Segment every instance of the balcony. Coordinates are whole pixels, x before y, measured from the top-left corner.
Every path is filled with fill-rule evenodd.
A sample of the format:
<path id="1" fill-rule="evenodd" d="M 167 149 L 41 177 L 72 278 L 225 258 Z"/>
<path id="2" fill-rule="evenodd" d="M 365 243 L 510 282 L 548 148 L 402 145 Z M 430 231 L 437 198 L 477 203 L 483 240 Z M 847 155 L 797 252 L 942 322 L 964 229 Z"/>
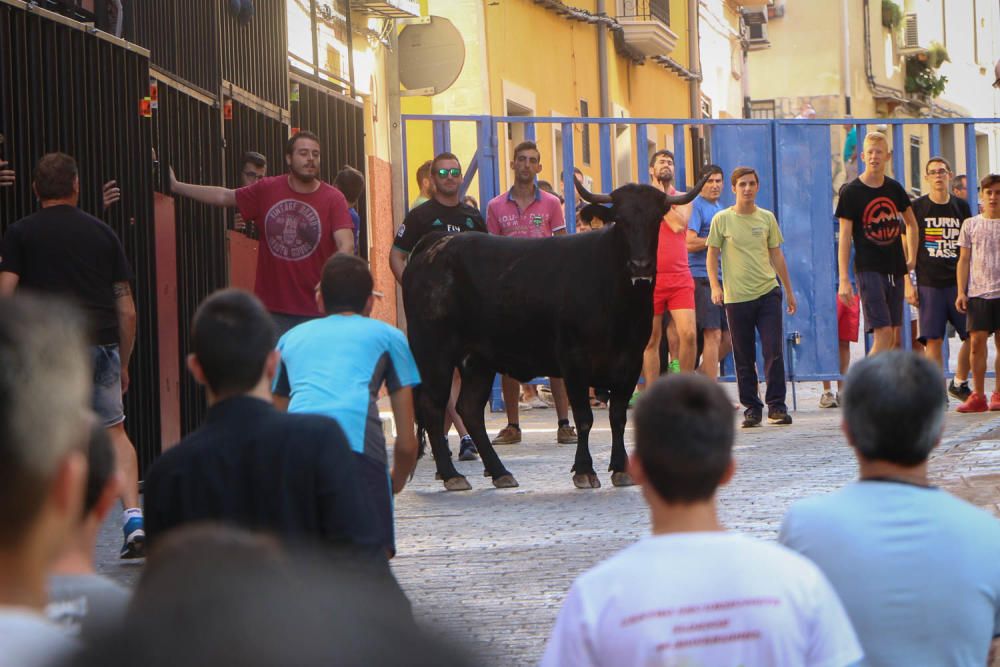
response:
<path id="1" fill-rule="evenodd" d="M 623 30 L 623 37 L 626 44 L 647 57 L 668 55 L 675 48 L 678 36 L 669 29 L 669 0 L 620 0 L 618 22 Z"/>
<path id="2" fill-rule="evenodd" d="M 733 4 L 740 8 L 761 8 L 770 6 L 774 3 L 770 0 L 733 0 Z"/>
<path id="3" fill-rule="evenodd" d="M 412 0 L 350 0 L 350 6 L 353 11 L 378 16 L 382 18 L 416 18 L 421 16 L 419 2 Z"/>

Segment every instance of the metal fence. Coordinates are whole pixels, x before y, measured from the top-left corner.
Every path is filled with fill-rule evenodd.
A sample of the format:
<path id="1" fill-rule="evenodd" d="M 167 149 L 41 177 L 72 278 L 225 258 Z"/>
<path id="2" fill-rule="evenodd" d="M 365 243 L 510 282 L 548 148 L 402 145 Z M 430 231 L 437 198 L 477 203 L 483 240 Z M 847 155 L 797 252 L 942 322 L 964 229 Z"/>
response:
<path id="1" fill-rule="evenodd" d="M 32 167 L 45 152 L 62 151 L 74 156 L 79 163 L 81 184 L 81 208 L 108 222 L 120 237 L 135 274 L 135 295 L 138 314 L 137 337 L 131 369 L 132 385 L 126 396 L 126 428 L 146 465 L 159 450 L 160 433 L 158 391 L 156 295 L 152 217 L 152 168 L 150 122 L 140 115 L 140 102 L 150 91 L 147 53 L 116 40 L 89 33 L 79 24 L 37 8 L 29 12 L 26 3 L 0 0 L 0 154 L 15 167 L 18 179 L 15 187 L 0 189 L 0 234 L 16 220 L 38 209 L 30 188 Z M 101 207 L 101 185 L 114 178 L 122 189 L 122 200 L 105 213 Z"/>
<path id="2" fill-rule="evenodd" d="M 247 24 L 240 23 L 229 11 L 224 10 L 219 13 L 220 22 L 221 66 L 221 78 L 251 93 L 259 98 L 284 109 L 288 107 L 287 12 L 285 0 L 256 0 L 256 16 Z M 201 0 L 206 4 L 211 4 L 210 0 Z"/>

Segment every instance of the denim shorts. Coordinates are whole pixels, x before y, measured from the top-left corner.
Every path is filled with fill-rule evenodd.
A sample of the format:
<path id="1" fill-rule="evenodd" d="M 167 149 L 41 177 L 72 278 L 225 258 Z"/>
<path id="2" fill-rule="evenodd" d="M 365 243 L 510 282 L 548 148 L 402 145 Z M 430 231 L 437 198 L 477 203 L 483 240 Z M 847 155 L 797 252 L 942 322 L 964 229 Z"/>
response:
<path id="1" fill-rule="evenodd" d="M 106 428 L 122 423 L 125 419 L 123 408 L 121 385 L 121 364 L 118 344 L 95 346 L 91 348 L 93 364 L 93 389 L 92 406 L 101 424 Z"/>

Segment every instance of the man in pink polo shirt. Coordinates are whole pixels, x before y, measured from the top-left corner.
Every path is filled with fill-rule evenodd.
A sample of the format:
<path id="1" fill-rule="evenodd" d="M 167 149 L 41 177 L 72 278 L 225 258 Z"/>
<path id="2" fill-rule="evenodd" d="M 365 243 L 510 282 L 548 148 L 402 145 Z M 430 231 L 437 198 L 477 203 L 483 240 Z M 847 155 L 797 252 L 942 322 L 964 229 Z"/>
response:
<path id="1" fill-rule="evenodd" d="M 543 238 L 567 233 L 561 203 L 557 197 L 536 187 L 535 178 L 541 170 L 540 153 L 535 143 L 531 141 L 523 141 L 515 147 L 511 167 L 514 173 L 514 183 L 511 190 L 492 199 L 487 206 L 487 228 L 489 233 L 504 236 L 526 238 Z M 521 431 L 519 425 L 519 408 L 520 384 L 513 378 L 502 376 L 502 389 L 508 423 L 493 441 L 494 445 L 515 444 L 521 442 Z M 562 378 L 549 378 L 558 418 L 557 441 L 561 444 L 575 444 L 578 438 L 568 419 L 568 400 Z"/>
<path id="2" fill-rule="evenodd" d="M 290 173 L 258 179 L 255 183 L 236 190 L 178 182 L 171 169 L 171 192 L 211 205 L 237 208 L 244 219 L 257 221 L 261 233 L 254 290 L 274 319 L 281 334 L 302 322 L 321 316 L 315 304 L 315 287 L 319 284 L 323 263 L 336 252 L 354 253 L 354 228 L 343 193 L 319 179 L 321 149 L 318 136 L 303 130 L 291 137 L 286 144 L 286 162 Z"/>

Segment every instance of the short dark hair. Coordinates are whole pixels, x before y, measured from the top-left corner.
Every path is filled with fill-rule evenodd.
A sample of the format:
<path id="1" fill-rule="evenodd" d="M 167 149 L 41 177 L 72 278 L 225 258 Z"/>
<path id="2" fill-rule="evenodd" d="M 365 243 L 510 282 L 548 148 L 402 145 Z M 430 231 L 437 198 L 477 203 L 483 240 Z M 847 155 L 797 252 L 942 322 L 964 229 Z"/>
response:
<path id="1" fill-rule="evenodd" d="M 102 424 L 95 424 L 91 430 L 88 452 L 88 468 L 83 509 L 83 519 L 87 516 L 95 507 L 108 483 L 115 473 L 115 457 L 107 430 Z"/>
<path id="2" fill-rule="evenodd" d="M 450 152 L 446 151 L 438 154 L 434 157 L 432 161 L 431 168 L 432 173 L 437 167 L 437 162 L 445 160 L 453 160 L 461 164 L 457 156 Z"/>
<path id="3" fill-rule="evenodd" d="M 941 436 L 945 413 L 946 398 L 939 368 L 923 356 L 910 352 L 893 350 L 854 363 L 846 377 L 843 395 L 843 420 L 852 445 L 865 459 L 886 461 L 905 466 L 915 466 L 925 461 Z"/>
<path id="4" fill-rule="evenodd" d="M 708 177 L 712 175 L 717 174 L 724 176 L 724 172 L 720 165 L 714 164 L 709 164 L 704 166 L 701 173 L 702 177 Z"/>
<path id="5" fill-rule="evenodd" d="M 416 177 L 418 185 L 425 179 L 429 179 L 431 175 L 430 173 L 431 171 L 433 160 L 428 160 L 421 164 L 418 168 L 416 172 Z"/>
<path id="6" fill-rule="evenodd" d="M 938 162 L 942 163 L 950 173 L 952 169 L 950 162 L 945 158 L 941 156 L 931 156 L 925 164 L 925 172 L 927 171 L 931 163 Z"/>
<path id="7" fill-rule="evenodd" d="M 286 155 L 292 155 L 295 149 L 296 142 L 301 139 L 309 139 L 321 144 L 319 137 L 315 133 L 308 131 L 298 131 L 289 138 L 286 143 L 285 152 Z"/>
<path id="8" fill-rule="evenodd" d="M 276 343 L 276 328 L 273 319 L 256 296 L 243 290 L 231 288 L 217 291 L 207 297 L 196 310 L 192 326 L 191 349 L 202 369 L 209 388 L 217 395 L 228 395 L 246 392 L 253 388 L 261 378 L 266 360 Z"/>
<path id="9" fill-rule="evenodd" d="M 674 161 L 674 156 L 673 152 L 667 149 L 661 149 L 654 152 L 651 156 L 649 162 L 649 167 L 653 167 L 656 161 L 659 156 L 665 156 Z"/>
<path id="10" fill-rule="evenodd" d="M 41 201 L 64 199 L 73 195 L 74 183 L 79 174 L 77 164 L 74 158 L 64 153 L 56 152 L 44 155 L 37 163 L 33 176 L 34 185 L 38 196 Z"/>
<path id="11" fill-rule="evenodd" d="M 248 151 L 243 154 L 241 163 L 241 167 L 249 163 L 259 168 L 266 168 L 267 164 L 267 159 L 263 154 L 253 151 Z"/>
<path id="12" fill-rule="evenodd" d="M 336 253 L 327 260 L 323 266 L 320 286 L 326 313 L 331 314 L 342 312 L 362 312 L 372 292 L 374 284 L 367 262 L 359 257 L 342 253 Z"/>
<path id="13" fill-rule="evenodd" d="M 1000 174 L 989 174 L 982 178 L 980 185 L 980 189 L 985 189 L 990 187 L 1000 182 Z"/>
<path id="14" fill-rule="evenodd" d="M 713 496 L 731 461 L 735 420 L 731 402 L 717 383 L 702 375 L 685 374 L 660 378 L 642 394 L 635 411 L 635 452 L 653 489 L 665 501 L 673 503 L 690 503 L 709 499 Z"/>
<path id="15" fill-rule="evenodd" d="M 516 145 L 513 151 L 512 155 L 515 159 L 520 152 L 528 150 L 533 150 L 540 155 L 540 152 L 535 142 L 530 140 L 525 140 Z"/>
<path id="16" fill-rule="evenodd" d="M 339 189 L 344 195 L 348 203 L 353 205 L 359 200 L 364 191 L 365 183 L 364 173 L 346 164 L 337 174 L 334 180 L 333 185 Z"/>
<path id="17" fill-rule="evenodd" d="M 953 188 L 957 186 L 960 182 L 964 184 L 967 180 L 966 174 L 957 174 L 953 179 L 952 184 Z"/>
<path id="18" fill-rule="evenodd" d="M 757 172 L 754 168 L 746 166 L 741 166 L 734 169 L 731 176 L 731 185 L 735 186 L 738 180 L 744 176 L 752 174 L 755 178 L 755 182 L 759 185 L 760 179 Z"/>

